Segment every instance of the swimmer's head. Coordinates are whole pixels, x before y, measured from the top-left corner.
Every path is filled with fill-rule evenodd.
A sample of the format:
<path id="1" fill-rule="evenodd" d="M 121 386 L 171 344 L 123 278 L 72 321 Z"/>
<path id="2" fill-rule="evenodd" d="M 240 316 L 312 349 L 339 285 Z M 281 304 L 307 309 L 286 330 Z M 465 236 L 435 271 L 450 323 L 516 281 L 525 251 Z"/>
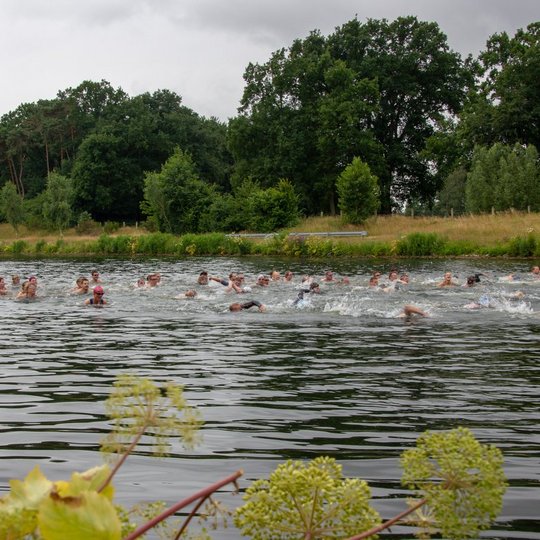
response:
<path id="1" fill-rule="evenodd" d="M 197 296 L 197 292 L 195 290 L 191 289 L 185 292 L 185 296 L 188 297 L 192 297 L 192 298 Z"/>
<path id="2" fill-rule="evenodd" d="M 100 296 L 104 294 L 104 290 L 103 287 L 99 286 L 97 286 L 93 288 L 93 293 L 96 295 L 100 295 Z"/>
<path id="3" fill-rule="evenodd" d="M 232 312 L 242 311 L 242 305 L 239 303 L 234 303 L 229 306 L 229 310 Z"/>
<path id="4" fill-rule="evenodd" d="M 310 288 L 309 286 L 311 292 L 315 292 L 316 293 L 320 292 L 320 287 L 318 283 L 314 282 L 310 284 Z"/>

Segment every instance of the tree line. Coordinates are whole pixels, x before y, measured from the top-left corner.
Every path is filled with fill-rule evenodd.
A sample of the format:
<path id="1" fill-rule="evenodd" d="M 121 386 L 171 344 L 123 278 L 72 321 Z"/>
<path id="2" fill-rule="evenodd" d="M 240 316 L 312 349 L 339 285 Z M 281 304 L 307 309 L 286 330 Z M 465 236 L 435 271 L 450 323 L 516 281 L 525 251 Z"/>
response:
<path id="1" fill-rule="evenodd" d="M 540 181 L 537 150 L 540 144 L 540 22 L 534 22 L 510 36 L 503 32 L 490 36 L 478 57 L 463 58 L 448 47 L 447 38 L 436 23 L 420 21 L 411 16 L 388 20 L 348 21 L 326 37 L 317 30 L 272 54 L 265 64 L 249 64 L 244 73 L 245 87 L 237 116 L 225 123 L 201 116 L 183 105 L 180 95 L 165 89 L 132 97 L 105 81 L 85 81 L 75 88 L 60 90 L 54 99 L 22 104 L 0 118 L 0 214 L 11 223 L 62 228 L 81 220 L 132 222 L 146 220 L 150 228 L 179 233 L 188 232 L 251 230 L 269 231 L 292 224 L 298 216 L 340 212 L 355 224 L 375 212 L 400 212 L 411 207 L 416 213 L 482 212 L 512 208 L 540 211 Z"/>

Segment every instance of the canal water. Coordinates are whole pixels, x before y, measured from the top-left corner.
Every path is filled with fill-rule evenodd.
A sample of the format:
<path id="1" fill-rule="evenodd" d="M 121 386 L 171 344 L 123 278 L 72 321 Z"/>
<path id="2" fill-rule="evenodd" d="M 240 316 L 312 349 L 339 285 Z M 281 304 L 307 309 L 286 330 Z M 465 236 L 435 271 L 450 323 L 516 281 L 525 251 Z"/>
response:
<path id="1" fill-rule="evenodd" d="M 97 445 L 108 429 L 103 403 L 117 374 L 132 373 L 160 381 L 171 380 L 183 384 L 189 402 L 198 407 L 205 421 L 201 444 L 191 451 L 174 441 L 170 458 L 152 459 L 144 445 L 130 458 L 116 480 L 117 500 L 125 504 L 158 499 L 172 503 L 241 468 L 245 471 L 240 483 L 242 490 L 254 479 L 266 476 L 281 462 L 289 458 L 307 460 L 323 454 L 335 457 L 343 466 L 345 475 L 365 478 L 372 486 L 373 504 L 385 518 L 405 509 L 407 492 L 400 486 L 399 456 L 423 431 L 468 426 L 480 441 L 495 444 L 503 451 L 509 486 L 500 517 L 486 538 L 540 538 L 540 282 L 528 273 L 530 263 L 521 261 L 335 261 L 304 262 L 279 259 L 192 258 L 184 260 L 171 259 L 37 260 L 0 261 L 0 276 L 38 276 L 38 298 L 32 302 L 16 302 L 10 293 L 0 298 L 0 495 L 9 489 L 9 478 L 22 478 L 37 463 L 50 478 L 61 479 L 102 462 Z M 102 310 L 83 305 L 85 297 L 69 294 L 78 275 L 89 276 L 93 268 L 100 272 L 108 304 Z M 231 271 L 243 271 L 251 291 L 238 296 L 216 282 L 204 287 L 195 284 L 201 270 L 225 279 Z M 367 287 L 372 271 L 380 270 L 384 283 L 392 265 L 409 274 L 410 284 L 388 292 Z M 255 286 L 257 274 L 293 270 L 293 283 L 276 282 L 262 288 Z M 304 274 L 321 283 L 321 292 L 295 304 Z M 446 270 L 460 286 L 473 273 L 483 273 L 476 287 L 437 288 Z M 231 301 L 260 300 L 267 308 L 263 314 L 252 308 L 235 314 L 227 310 Z M 135 288 L 137 279 L 157 270 L 163 276 L 157 288 Z M 415 304 L 430 316 L 409 320 L 398 317 L 405 304 Z M 213 533 L 216 539 L 238 539 L 239 532 L 231 528 Z M 232 508 L 240 503 L 240 497 L 224 492 L 219 497 Z M 395 527 L 389 536 L 413 536 L 405 527 Z M 337 282 L 320 282 L 328 269 L 334 272 Z M 198 290 L 195 299 L 183 296 L 189 287 Z"/>

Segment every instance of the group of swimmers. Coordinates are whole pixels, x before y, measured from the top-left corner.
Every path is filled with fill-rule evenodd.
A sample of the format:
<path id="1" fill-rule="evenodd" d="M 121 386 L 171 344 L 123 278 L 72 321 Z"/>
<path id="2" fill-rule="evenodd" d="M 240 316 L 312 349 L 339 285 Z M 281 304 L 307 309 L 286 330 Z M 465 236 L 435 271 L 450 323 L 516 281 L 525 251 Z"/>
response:
<path id="1" fill-rule="evenodd" d="M 293 271 L 287 270 L 282 277 L 279 271 L 273 270 L 268 274 L 259 274 L 252 286 L 246 284 L 244 273 L 232 272 L 225 278 L 211 275 L 206 271 L 201 271 L 197 278 L 197 286 L 207 286 L 213 281 L 225 287 L 225 292 L 240 294 L 252 293 L 256 289 L 261 289 L 278 282 L 293 283 Z M 92 295 L 83 302 L 87 305 L 100 306 L 107 304 L 98 270 L 92 270 L 89 278 L 81 275 L 76 281 L 75 287 L 69 292 L 76 295 Z M 375 270 L 369 280 L 369 287 L 386 292 L 390 292 L 410 284 L 409 275 L 392 268 L 384 281 L 381 272 Z M 36 276 L 31 276 L 22 283 L 19 275 L 12 275 L 12 290 L 16 291 L 15 300 L 33 300 L 36 296 L 38 281 Z M 320 284 L 311 275 L 302 276 L 300 288 L 292 305 L 297 306 L 309 295 L 321 294 Z M 468 276 L 465 282 L 461 284 L 455 281 L 451 272 L 446 272 L 442 280 L 436 286 L 442 288 L 462 286 L 468 288 L 475 287 L 485 275 L 479 272 Z M 153 288 L 161 285 L 161 274 L 153 271 L 144 278 L 139 278 L 134 286 L 138 288 Z M 229 305 L 229 310 L 234 312 L 256 308 L 261 312 L 266 310 L 266 306 L 257 300 L 252 300 L 245 302 L 234 302 Z M 340 285 L 350 285 L 350 279 L 345 276 L 338 279 L 331 270 L 327 270 L 320 279 L 320 283 L 336 283 Z M 413 305 L 405 305 L 400 316 L 409 317 L 414 315 L 427 316 L 426 312 Z M 474 308 L 486 307 L 490 304 L 483 295 L 479 300 L 466 306 Z M 198 294 L 196 289 L 192 288 L 177 297 L 195 298 Z M 0 276 L 0 295 L 10 295 L 4 279 Z M 534 265 L 529 274 L 535 279 L 540 279 L 540 266 Z M 516 273 L 504 277 L 504 281 L 513 281 L 522 277 Z M 511 298 L 523 298 L 523 293 L 518 291 Z"/>

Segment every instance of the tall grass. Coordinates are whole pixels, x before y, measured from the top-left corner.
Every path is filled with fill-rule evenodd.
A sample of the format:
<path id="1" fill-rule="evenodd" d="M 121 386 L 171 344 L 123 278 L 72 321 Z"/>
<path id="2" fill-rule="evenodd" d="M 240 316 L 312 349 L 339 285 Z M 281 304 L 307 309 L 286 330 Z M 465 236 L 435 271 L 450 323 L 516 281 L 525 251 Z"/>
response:
<path id="1" fill-rule="evenodd" d="M 68 234 L 60 240 L 53 237 L 26 237 L 13 240 L 0 241 L 0 253 L 9 256 L 22 256 L 109 255 L 118 256 L 163 255 L 187 256 L 278 255 L 301 258 L 342 257 L 404 257 L 465 256 L 472 255 L 492 257 L 540 257 L 540 214 L 507 213 L 487 216 L 469 216 L 457 218 L 414 218 L 402 216 L 384 216 L 373 218 L 362 227 L 342 226 L 340 218 L 310 218 L 296 228 L 297 232 L 333 232 L 337 230 L 368 230 L 368 237 L 348 237 L 344 238 L 323 236 L 289 236 L 287 231 L 263 240 L 230 237 L 221 233 L 175 235 L 162 233 L 141 234 L 140 229 L 121 229 L 119 233 L 83 238 Z M 0 225 L 0 232 L 5 233 L 7 225 Z"/>

